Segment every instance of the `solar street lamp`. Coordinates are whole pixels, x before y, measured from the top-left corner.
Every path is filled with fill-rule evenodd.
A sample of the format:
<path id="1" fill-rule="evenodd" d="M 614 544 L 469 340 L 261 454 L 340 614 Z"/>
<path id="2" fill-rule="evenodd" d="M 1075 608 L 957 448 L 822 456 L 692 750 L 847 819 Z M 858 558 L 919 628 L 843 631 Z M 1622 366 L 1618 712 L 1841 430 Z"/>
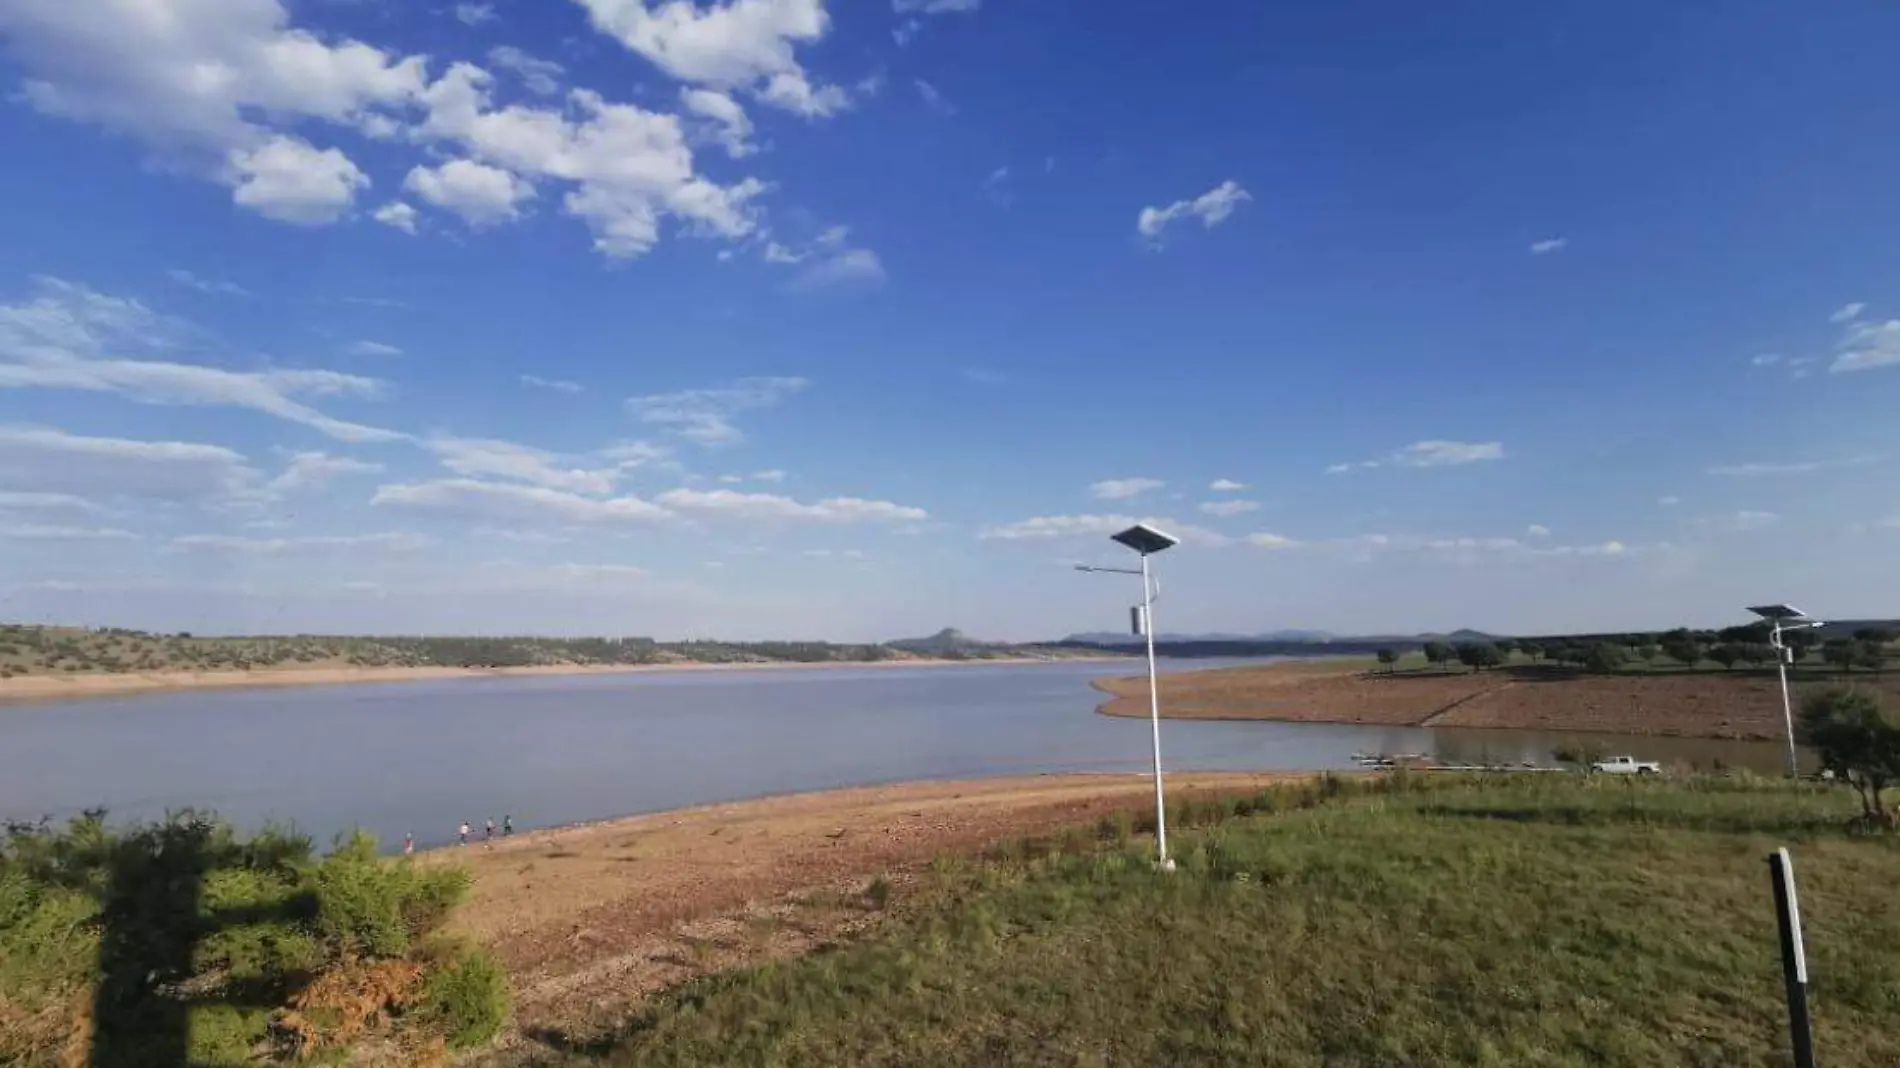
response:
<path id="1" fill-rule="evenodd" d="M 1792 651 L 1785 646 L 1782 635 L 1786 631 L 1816 628 L 1823 626 L 1822 622 L 1811 618 L 1798 609 L 1786 604 L 1772 604 L 1751 607 L 1747 610 L 1771 624 L 1770 644 L 1776 651 L 1787 739 L 1789 772 L 1791 778 L 1799 778 L 1797 753 L 1787 672 L 1787 666 L 1792 658 Z"/>
<path id="2" fill-rule="evenodd" d="M 1157 868 L 1163 871 L 1173 871 L 1175 866 L 1168 854 L 1165 824 L 1165 806 L 1159 735 L 1159 703 L 1152 604 L 1159 596 L 1158 582 L 1152 576 L 1148 557 L 1177 545 L 1179 539 L 1147 524 L 1139 524 L 1111 536 L 1113 540 L 1138 553 L 1141 566 L 1137 569 L 1075 565 L 1078 571 L 1139 575 L 1142 581 L 1143 596 L 1141 604 L 1131 610 L 1132 631 L 1145 637 L 1151 712 L 1153 768 L 1157 825 Z"/>

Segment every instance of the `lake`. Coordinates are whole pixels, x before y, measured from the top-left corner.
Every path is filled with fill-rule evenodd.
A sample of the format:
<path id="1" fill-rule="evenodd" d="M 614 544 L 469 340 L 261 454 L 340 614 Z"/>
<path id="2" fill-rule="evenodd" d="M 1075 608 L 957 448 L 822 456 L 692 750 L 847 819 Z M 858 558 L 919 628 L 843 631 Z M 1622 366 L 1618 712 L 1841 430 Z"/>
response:
<path id="1" fill-rule="evenodd" d="M 351 827 L 367 828 L 389 845 L 411 831 L 424 846 L 448 841 L 457 824 L 511 815 L 522 829 L 771 794 L 908 780 L 1074 771 L 1145 772 L 1149 766 L 1149 723 L 1097 715 L 1093 677 L 1142 673 L 1137 662 L 889 668 L 797 668 L 465 679 L 324 687 L 184 692 L 0 708 L 0 818 L 33 819 L 103 806 L 118 818 L 150 817 L 181 807 L 211 808 L 249 828 L 268 821 L 292 823 L 322 840 Z M 1548 761 L 1555 744 L 1593 736 L 1539 732 L 1401 729 L 1325 724 L 1169 721 L 1162 724 L 1164 767 L 1204 770 L 1310 770 L 1351 768 L 1357 751 L 1434 753 L 1451 760 Z M 1774 744 L 1651 738 L 1597 740 L 1643 759 L 1729 763 L 1775 772 L 1783 751 Z M 1233 662 L 1172 661 L 1163 670 L 1199 670 Z"/>

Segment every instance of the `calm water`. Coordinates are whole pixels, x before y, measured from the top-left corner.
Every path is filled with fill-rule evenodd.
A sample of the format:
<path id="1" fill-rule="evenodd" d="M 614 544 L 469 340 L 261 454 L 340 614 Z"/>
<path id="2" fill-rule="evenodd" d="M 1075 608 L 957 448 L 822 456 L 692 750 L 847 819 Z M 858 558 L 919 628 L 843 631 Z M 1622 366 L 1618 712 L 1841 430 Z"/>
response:
<path id="1" fill-rule="evenodd" d="M 1092 677 L 1141 671 L 1139 664 L 1062 663 L 1035 665 L 760 670 L 490 679 L 173 694 L 0 708 L 0 817 L 29 819 L 103 805 L 118 817 L 152 816 L 184 806 L 210 807 L 246 826 L 289 821 L 320 838 L 357 825 L 392 843 L 411 831 L 424 845 L 451 838 L 456 823 L 513 815 L 520 827 L 543 826 L 767 794 L 892 781 L 1069 771 L 1145 771 L 1149 760 L 1148 722 L 1096 716 Z M 1522 732 L 1391 729 L 1338 725 L 1186 721 L 1163 723 L 1164 761 L 1170 768 L 1216 770 L 1348 768 L 1356 751 L 1433 752 L 1451 759 L 1547 760 L 1554 744 L 1581 736 Z M 1781 760 L 1776 745 L 1659 739 L 1611 741 L 1609 747 L 1648 759 L 1722 761 L 1774 771 Z M 1167 671 L 1222 666 L 1206 660 L 1167 664 Z"/>

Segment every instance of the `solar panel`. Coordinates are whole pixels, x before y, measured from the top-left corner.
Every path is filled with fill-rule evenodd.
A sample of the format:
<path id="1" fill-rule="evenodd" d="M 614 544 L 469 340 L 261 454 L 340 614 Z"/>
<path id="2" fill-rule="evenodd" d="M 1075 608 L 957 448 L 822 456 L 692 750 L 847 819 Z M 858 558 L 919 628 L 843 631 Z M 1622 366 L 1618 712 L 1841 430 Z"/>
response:
<path id="1" fill-rule="evenodd" d="M 1781 621 L 1807 619 L 1807 614 L 1796 608 L 1786 604 L 1773 604 L 1751 607 L 1747 610 L 1767 620 Z"/>
<path id="2" fill-rule="evenodd" d="M 1145 556 L 1165 550 L 1179 543 L 1179 539 L 1146 524 L 1139 524 L 1112 536 L 1112 540 L 1130 548 Z"/>

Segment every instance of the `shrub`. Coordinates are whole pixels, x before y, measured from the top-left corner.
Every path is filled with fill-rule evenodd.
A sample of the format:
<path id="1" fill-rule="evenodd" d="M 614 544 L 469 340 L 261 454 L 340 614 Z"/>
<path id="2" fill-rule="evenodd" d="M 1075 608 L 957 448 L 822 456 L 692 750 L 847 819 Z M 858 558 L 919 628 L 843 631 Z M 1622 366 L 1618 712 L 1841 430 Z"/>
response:
<path id="1" fill-rule="evenodd" d="M 485 950 L 465 949 L 459 955 L 432 971 L 425 980 L 417 1012 L 433 1026 L 442 1031 L 451 1047 L 461 1049 L 480 1045 L 494 1038 L 506 1022 L 509 1006 L 506 976 L 499 964 Z"/>

